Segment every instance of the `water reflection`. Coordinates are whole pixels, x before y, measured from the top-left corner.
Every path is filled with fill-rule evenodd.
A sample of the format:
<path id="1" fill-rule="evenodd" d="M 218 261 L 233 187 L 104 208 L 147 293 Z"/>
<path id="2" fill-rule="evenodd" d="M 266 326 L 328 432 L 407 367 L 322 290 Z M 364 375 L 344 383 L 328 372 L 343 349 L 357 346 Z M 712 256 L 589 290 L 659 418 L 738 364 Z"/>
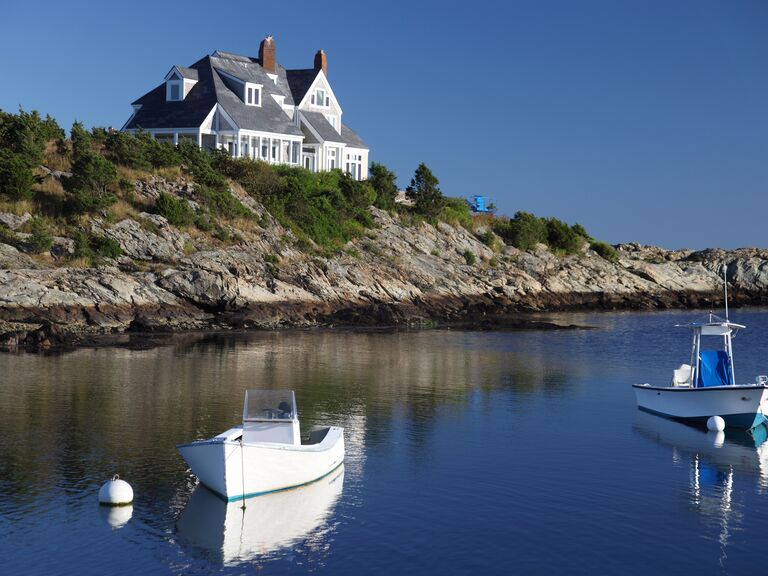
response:
<path id="1" fill-rule="evenodd" d="M 295 546 L 302 541 L 316 551 L 322 551 L 333 532 L 334 526 L 328 521 L 334 507 L 342 492 L 344 477 L 344 465 L 315 483 L 300 488 L 252 498 L 242 502 L 226 502 L 199 484 L 177 522 L 177 535 L 181 541 L 204 551 L 209 558 L 222 564 L 227 565 L 256 560 L 286 547 Z"/>
<path id="2" fill-rule="evenodd" d="M 99 506 L 99 513 L 103 520 L 113 529 L 119 529 L 126 525 L 133 515 L 133 505 L 121 506 L 103 506 Z"/>
<path id="3" fill-rule="evenodd" d="M 687 468 L 688 480 L 684 495 L 688 507 L 698 513 L 711 528 L 720 549 L 720 565 L 724 566 L 727 556 L 727 547 L 732 544 L 734 533 L 742 530 L 747 509 L 736 500 L 735 483 L 740 477 L 757 478 L 761 490 L 768 486 L 768 444 L 766 440 L 768 430 L 761 426 L 750 433 L 739 430 L 715 433 L 643 412 L 638 411 L 634 429 L 641 435 L 671 449 L 671 460 L 675 466 Z"/>
<path id="4" fill-rule="evenodd" d="M 678 462 L 685 458 L 697 457 L 701 461 L 722 471 L 731 469 L 749 476 L 757 477 L 759 485 L 764 488 L 768 486 L 768 444 L 766 444 L 766 432 L 764 427 L 757 428 L 752 434 L 745 431 L 730 429 L 723 433 L 716 434 L 697 427 L 684 424 L 643 412 L 638 411 L 634 429 L 641 435 L 671 448 L 673 461 Z"/>

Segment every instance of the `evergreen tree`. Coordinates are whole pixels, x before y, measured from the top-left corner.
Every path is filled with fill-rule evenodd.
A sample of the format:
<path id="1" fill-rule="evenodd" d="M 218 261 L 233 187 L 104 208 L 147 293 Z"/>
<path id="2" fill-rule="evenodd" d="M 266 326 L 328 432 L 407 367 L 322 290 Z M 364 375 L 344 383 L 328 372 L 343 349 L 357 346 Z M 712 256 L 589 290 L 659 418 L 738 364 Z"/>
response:
<path id="1" fill-rule="evenodd" d="M 376 193 L 375 206 L 389 211 L 395 207 L 395 201 L 397 194 L 396 175 L 383 164 L 372 162 L 369 171 L 368 181 Z"/>
<path id="2" fill-rule="evenodd" d="M 430 219 L 434 219 L 438 217 L 445 205 L 445 199 L 438 186 L 439 182 L 428 167 L 424 163 L 420 163 L 406 191 L 407 197 L 414 201 L 414 211 Z"/>

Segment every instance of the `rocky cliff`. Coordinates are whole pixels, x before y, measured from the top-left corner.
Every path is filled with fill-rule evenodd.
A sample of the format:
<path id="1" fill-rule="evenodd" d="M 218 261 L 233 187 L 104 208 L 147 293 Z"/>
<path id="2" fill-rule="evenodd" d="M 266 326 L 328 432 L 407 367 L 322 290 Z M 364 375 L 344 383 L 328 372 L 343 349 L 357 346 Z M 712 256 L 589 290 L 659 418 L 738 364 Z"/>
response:
<path id="1" fill-rule="evenodd" d="M 526 253 L 510 246 L 491 249 L 466 229 L 442 223 L 407 225 L 396 216 L 372 208 L 377 226 L 347 245 L 342 252 L 329 258 L 298 249 L 295 237 L 244 194 L 242 202 L 259 217 L 248 226 L 232 231 L 233 241 L 215 243 L 192 230 L 178 230 L 160 216 L 146 213 L 112 222 L 95 217 L 90 223 L 92 230 L 119 242 L 123 255 L 115 260 L 106 259 L 97 267 L 75 267 L 64 257 L 72 248 L 69 238 L 56 238 L 50 254 L 34 257 L 7 244 L 0 244 L 0 329 L 3 346 L 44 347 L 92 334 L 207 329 L 299 327 L 323 325 L 358 325 L 377 326 L 504 322 L 519 312 L 585 309 L 653 309 L 675 307 L 704 307 L 721 303 L 722 268 L 725 264 L 734 304 L 765 304 L 768 285 L 768 251 L 755 249 L 690 251 L 672 251 L 634 244 L 618 245 L 619 262 L 613 263 L 586 249 L 578 255 L 560 257 L 543 246 Z M 12 230 L 24 224 L 26 217 L 0 213 L 0 225 Z M 156 182 L 153 188 L 137 184 L 137 192 L 151 194 L 168 183 Z"/>

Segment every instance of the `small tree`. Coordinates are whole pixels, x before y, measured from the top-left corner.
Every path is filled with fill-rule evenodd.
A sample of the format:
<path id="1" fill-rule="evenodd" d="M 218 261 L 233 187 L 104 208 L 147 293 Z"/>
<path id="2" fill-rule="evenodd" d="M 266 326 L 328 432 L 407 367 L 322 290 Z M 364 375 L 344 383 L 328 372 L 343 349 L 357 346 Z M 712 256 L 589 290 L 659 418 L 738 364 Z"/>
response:
<path id="1" fill-rule="evenodd" d="M 36 217 L 31 220 L 30 225 L 31 236 L 29 237 L 28 244 L 32 253 L 41 253 L 49 251 L 53 244 L 53 239 L 46 223 L 41 217 Z"/>
<path id="2" fill-rule="evenodd" d="M 107 188 L 117 180 L 117 173 L 114 165 L 105 158 L 93 150 L 91 137 L 78 121 L 72 125 L 71 138 L 73 146 L 73 155 L 72 176 L 64 181 L 65 188 L 71 193 L 70 207 L 73 212 L 87 212 L 102 209 L 112 204 L 116 199 Z"/>
<path id="3" fill-rule="evenodd" d="M 406 190 L 406 194 L 410 199 L 414 201 L 414 211 L 430 219 L 434 219 L 439 216 L 445 204 L 445 199 L 438 186 L 439 181 L 424 163 L 420 163 L 409 185 Z"/>
<path id="4" fill-rule="evenodd" d="M 389 211 L 395 207 L 395 200 L 397 195 L 396 174 L 384 165 L 372 161 L 369 171 L 368 181 L 376 193 L 375 206 Z"/>
<path id="5" fill-rule="evenodd" d="M 6 149 L 0 149 L 0 193 L 14 200 L 27 199 L 31 198 L 34 193 L 32 188 L 35 182 L 34 174 L 23 157 Z"/>

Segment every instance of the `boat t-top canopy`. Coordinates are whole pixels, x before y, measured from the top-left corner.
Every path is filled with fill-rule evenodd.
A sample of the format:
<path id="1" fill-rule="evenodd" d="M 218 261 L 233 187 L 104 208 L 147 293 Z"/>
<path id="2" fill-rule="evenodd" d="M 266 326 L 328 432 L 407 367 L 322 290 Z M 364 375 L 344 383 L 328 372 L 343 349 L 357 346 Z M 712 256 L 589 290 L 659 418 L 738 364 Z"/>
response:
<path id="1" fill-rule="evenodd" d="M 695 387 L 704 387 L 730 385 L 735 384 L 735 373 L 733 363 L 732 340 L 733 334 L 740 329 L 746 328 L 746 326 L 720 318 L 710 312 L 708 322 L 697 322 L 675 325 L 691 329 L 693 333 L 691 360 L 691 377 L 689 381 Z M 722 338 L 722 343 L 720 349 L 706 350 L 701 348 L 701 336 L 718 336 Z"/>
<path id="2" fill-rule="evenodd" d="M 732 333 L 736 330 L 745 328 L 747 326 L 727 321 L 720 322 L 694 323 L 674 325 L 677 327 L 682 327 L 691 329 L 699 332 L 703 336 L 724 336 Z"/>
<path id="3" fill-rule="evenodd" d="M 732 334 L 735 331 L 746 328 L 746 326 L 732 322 L 727 319 L 723 319 L 710 312 L 708 322 L 694 322 L 686 324 L 677 324 L 676 327 L 682 327 L 691 329 L 703 336 L 724 336 Z"/>
<path id="4" fill-rule="evenodd" d="M 243 422 L 272 421 L 291 421 L 298 419 L 294 392 L 290 390 L 268 390 L 248 389 L 245 393 L 243 416 Z"/>

